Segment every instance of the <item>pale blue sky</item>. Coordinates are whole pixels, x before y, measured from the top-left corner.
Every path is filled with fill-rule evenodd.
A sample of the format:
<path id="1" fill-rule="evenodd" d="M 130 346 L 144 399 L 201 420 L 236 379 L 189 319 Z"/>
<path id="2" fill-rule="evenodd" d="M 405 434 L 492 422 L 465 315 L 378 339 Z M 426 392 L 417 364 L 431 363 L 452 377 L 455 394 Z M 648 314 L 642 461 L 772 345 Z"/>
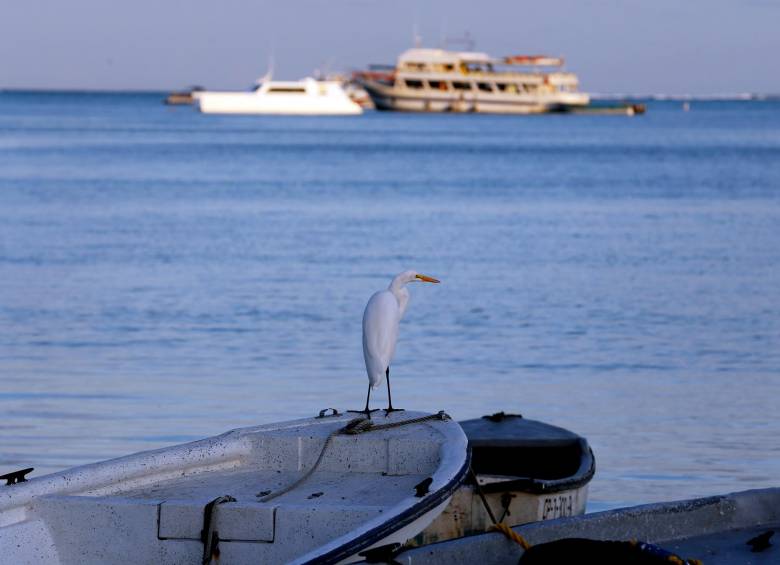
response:
<path id="1" fill-rule="evenodd" d="M 197 83 L 216 88 L 243 88 L 265 72 L 268 55 L 274 50 L 277 78 L 299 78 L 327 65 L 333 70 L 359 68 L 371 63 L 391 63 L 410 44 L 415 20 L 425 45 L 437 46 L 444 28 L 453 36 L 468 30 L 476 41 L 476 48 L 494 55 L 518 53 L 546 53 L 566 56 L 569 69 L 579 73 L 583 89 L 594 92 L 641 93 L 694 93 L 780 92 L 780 0 L 546 0 L 539 2 L 500 0 L 465 1 L 309 0 L 275 1 L 221 0 L 0 0 L 0 88 L 169 89 Z"/>

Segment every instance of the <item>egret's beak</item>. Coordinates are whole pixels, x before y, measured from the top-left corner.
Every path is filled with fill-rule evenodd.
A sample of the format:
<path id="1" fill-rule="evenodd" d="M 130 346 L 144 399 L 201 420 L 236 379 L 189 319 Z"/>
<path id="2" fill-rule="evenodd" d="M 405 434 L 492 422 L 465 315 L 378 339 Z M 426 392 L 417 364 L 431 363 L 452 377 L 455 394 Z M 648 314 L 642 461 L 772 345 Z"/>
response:
<path id="1" fill-rule="evenodd" d="M 420 274 L 416 274 L 416 278 L 424 282 L 435 283 L 441 283 L 438 279 L 424 275 Z"/>

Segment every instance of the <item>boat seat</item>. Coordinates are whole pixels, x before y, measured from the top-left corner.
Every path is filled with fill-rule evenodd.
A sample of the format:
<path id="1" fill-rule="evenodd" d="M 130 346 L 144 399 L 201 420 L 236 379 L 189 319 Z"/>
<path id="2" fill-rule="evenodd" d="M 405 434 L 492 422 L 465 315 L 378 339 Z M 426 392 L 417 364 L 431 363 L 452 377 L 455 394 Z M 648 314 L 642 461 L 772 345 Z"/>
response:
<path id="1" fill-rule="evenodd" d="M 384 437 L 375 434 L 341 435 L 333 437 L 318 470 L 358 473 L 375 473 L 384 472 L 390 474 L 428 473 L 438 466 L 440 442 L 434 430 L 418 429 L 411 431 L 403 428 L 386 433 Z M 297 432 L 288 436 L 270 436 L 260 435 L 251 439 L 252 447 L 246 463 L 262 470 L 275 470 L 296 471 L 310 468 L 316 461 L 320 454 L 324 440 L 323 435 L 302 436 Z"/>
<path id="2" fill-rule="evenodd" d="M 237 500 L 217 505 L 213 515 L 214 530 L 219 532 L 219 538 L 240 541 L 274 542 L 275 505 Z M 185 539 L 200 540 L 204 522 L 204 508 L 211 500 L 167 500 L 159 503 L 158 539 Z"/>
<path id="3" fill-rule="evenodd" d="M 65 562 L 79 562 L 82 553 L 93 555 L 96 547 L 94 533 L 109 525 L 117 537 L 102 551 L 105 557 L 132 554 L 134 544 L 152 543 L 161 539 L 164 546 L 170 544 L 168 552 L 197 555 L 202 549 L 201 533 L 204 527 L 204 509 L 209 499 L 164 500 L 129 498 L 121 496 L 89 496 L 45 495 L 34 503 L 33 514 L 47 524 L 49 531 Z M 333 502 L 323 505 L 318 498 L 304 503 L 260 502 L 239 500 L 215 506 L 213 530 L 217 532 L 222 549 L 232 552 L 249 550 L 228 547 L 234 542 L 245 545 L 260 544 L 267 547 L 251 550 L 277 561 L 293 557 L 304 548 L 313 548 L 348 532 L 357 526 L 379 515 L 388 508 L 378 505 L 359 505 Z M 78 521 L 78 529 L 73 528 L 74 516 Z"/>

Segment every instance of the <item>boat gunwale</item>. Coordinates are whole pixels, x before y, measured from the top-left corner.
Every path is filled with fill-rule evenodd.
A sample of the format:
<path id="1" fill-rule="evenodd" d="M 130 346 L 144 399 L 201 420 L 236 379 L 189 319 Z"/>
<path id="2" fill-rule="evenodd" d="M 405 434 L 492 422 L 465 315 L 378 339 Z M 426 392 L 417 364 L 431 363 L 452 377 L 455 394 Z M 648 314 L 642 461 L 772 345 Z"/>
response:
<path id="1" fill-rule="evenodd" d="M 338 540 L 316 549 L 291 563 L 304 565 L 315 563 L 325 565 L 336 563 L 355 555 L 362 550 L 369 548 L 378 539 L 383 539 L 413 522 L 442 503 L 454 494 L 466 477 L 469 471 L 471 462 L 471 449 L 467 447 L 466 456 L 460 468 L 444 486 L 421 498 L 420 502 L 400 513 L 391 520 L 386 521 L 341 545 L 324 553 L 319 553 L 323 548 L 334 543 Z"/>
<path id="2" fill-rule="evenodd" d="M 0 487 L 0 524 L 4 523 L 2 513 L 29 504 L 34 497 L 52 494 L 63 495 L 76 494 L 89 490 L 101 489 L 117 483 L 122 483 L 121 489 L 126 490 L 128 481 L 155 482 L 180 476 L 182 470 L 191 470 L 196 473 L 218 470 L 240 465 L 243 457 L 252 454 L 252 446 L 247 439 L 253 434 L 278 431 L 299 427 L 303 424 L 314 426 L 332 423 L 331 419 L 302 418 L 283 422 L 271 423 L 230 430 L 221 434 L 184 443 L 171 445 L 77 466 L 38 477 L 33 477 L 24 482 Z"/>

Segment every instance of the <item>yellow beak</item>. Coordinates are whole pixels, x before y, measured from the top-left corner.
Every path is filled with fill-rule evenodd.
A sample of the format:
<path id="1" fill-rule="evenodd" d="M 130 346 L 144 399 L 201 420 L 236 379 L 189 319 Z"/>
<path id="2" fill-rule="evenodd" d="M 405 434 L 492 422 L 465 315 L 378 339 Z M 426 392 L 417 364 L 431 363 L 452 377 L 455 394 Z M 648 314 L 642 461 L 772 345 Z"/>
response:
<path id="1" fill-rule="evenodd" d="M 438 279 L 424 275 L 420 274 L 417 274 L 416 277 L 418 279 L 425 282 L 436 283 L 441 283 Z"/>

